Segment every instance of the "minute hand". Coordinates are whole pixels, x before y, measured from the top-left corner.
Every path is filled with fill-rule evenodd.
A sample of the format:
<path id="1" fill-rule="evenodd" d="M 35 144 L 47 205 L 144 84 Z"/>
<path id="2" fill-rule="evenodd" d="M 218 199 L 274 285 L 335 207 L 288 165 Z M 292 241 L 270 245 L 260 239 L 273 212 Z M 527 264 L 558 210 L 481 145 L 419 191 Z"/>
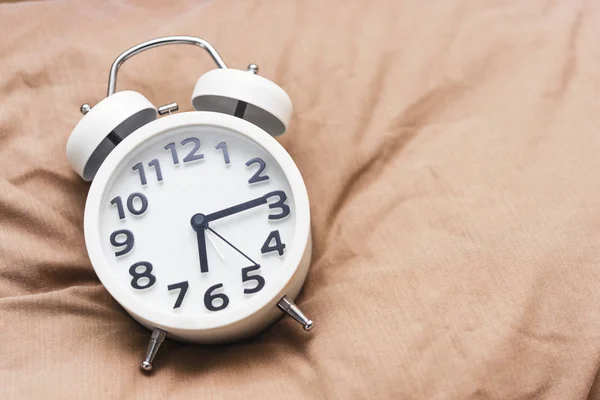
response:
<path id="1" fill-rule="evenodd" d="M 267 198 L 273 194 L 269 193 L 260 197 L 228 208 L 206 215 L 205 220 L 206 222 L 210 222 L 253 208 L 267 203 Z"/>

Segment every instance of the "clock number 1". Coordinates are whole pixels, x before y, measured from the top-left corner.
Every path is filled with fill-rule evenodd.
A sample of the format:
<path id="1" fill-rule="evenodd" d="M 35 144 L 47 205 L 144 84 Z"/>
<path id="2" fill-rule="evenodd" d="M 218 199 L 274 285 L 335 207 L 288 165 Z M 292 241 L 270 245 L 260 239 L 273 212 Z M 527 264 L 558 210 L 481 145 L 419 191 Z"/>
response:
<path id="1" fill-rule="evenodd" d="M 230 159 L 228 151 L 226 142 L 221 142 L 215 146 L 216 151 L 217 150 L 221 150 L 223 153 L 224 161 L 226 165 L 229 165 L 230 163 Z"/>

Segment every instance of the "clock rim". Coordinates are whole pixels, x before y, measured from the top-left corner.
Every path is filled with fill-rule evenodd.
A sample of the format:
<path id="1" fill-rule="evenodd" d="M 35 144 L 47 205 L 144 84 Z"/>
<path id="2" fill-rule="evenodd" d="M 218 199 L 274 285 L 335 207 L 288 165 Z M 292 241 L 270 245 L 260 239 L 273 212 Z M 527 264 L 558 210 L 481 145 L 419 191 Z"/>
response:
<path id="1" fill-rule="evenodd" d="M 267 326 L 276 318 L 277 314 L 261 312 L 267 307 L 275 307 L 276 302 L 287 293 L 286 288 L 303 286 L 308 268 L 307 261 L 307 252 L 311 254 L 310 211 L 307 190 L 299 170 L 290 155 L 275 139 L 262 129 L 240 118 L 220 113 L 197 111 L 191 111 L 163 117 L 143 126 L 123 140 L 107 157 L 99 169 L 90 187 L 84 213 L 84 229 L 85 241 L 89 257 L 95 272 L 102 284 L 115 300 L 143 325 L 175 332 L 185 338 L 193 337 L 195 332 L 208 331 L 212 339 L 218 335 L 218 330 L 233 326 L 247 326 L 256 332 L 257 324 Z M 295 206 L 296 221 L 294 231 L 294 245 L 287 249 L 286 259 L 281 267 L 287 274 L 281 278 L 278 291 L 272 296 L 263 296 L 252 311 L 243 308 L 230 312 L 220 319 L 218 313 L 212 315 L 208 322 L 202 319 L 188 317 L 153 309 L 118 282 L 110 271 L 111 266 L 102 250 L 100 233 L 101 201 L 108 184 L 117 168 L 128 155 L 146 142 L 171 129 L 196 125 L 215 126 L 231 130 L 253 141 L 271 155 L 278 163 L 290 185 Z M 251 321 L 253 316 L 271 315 L 266 321 Z M 296 293 L 289 293 L 295 297 Z"/>

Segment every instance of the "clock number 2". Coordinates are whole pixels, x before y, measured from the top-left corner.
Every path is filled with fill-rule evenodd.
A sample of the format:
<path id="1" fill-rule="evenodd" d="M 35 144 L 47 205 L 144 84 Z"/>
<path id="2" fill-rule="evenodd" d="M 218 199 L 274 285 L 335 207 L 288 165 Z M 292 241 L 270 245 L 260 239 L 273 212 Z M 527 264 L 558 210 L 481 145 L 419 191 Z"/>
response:
<path id="1" fill-rule="evenodd" d="M 129 270 L 130 275 L 132 276 L 131 285 L 134 289 L 140 290 L 149 288 L 156 283 L 156 277 L 152 273 L 153 268 L 152 264 L 148 262 L 142 261 L 143 262 L 138 262 L 132 265 Z M 144 269 L 140 271 L 141 267 Z"/>
<path id="2" fill-rule="evenodd" d="M 147 210 L 148 206 L 148 201 L 145 195 L 141 193 L 133 193 L 128 196 L 127 203 L 127 208 L 131 214 L 138 216 L 143 214 Z M 125 215 L 122 198 L 118 196 L 109 201 L 112 205 L 116 205 L 119 217 L 119 219 L 125 219 Z M 136 205 L 136 199 L 139 200 L 139 204 Z"/>
<path id="3" fill-rule="evenodd" d="M 269 176 L 267 175 L 261 175 L 264 171 L 266 168 L 266 164 L 264 160 L 260 158 L 256 157 L 258 158 L 253 158 L 249 160 L 244 164 L 248 167 L 249 167 L 254 164 L 258 164 L 259 165 L 259 169 L 254 174 L 248 181 L 249 184 L 257 183 L 263 181 L 269 180 Z"/>

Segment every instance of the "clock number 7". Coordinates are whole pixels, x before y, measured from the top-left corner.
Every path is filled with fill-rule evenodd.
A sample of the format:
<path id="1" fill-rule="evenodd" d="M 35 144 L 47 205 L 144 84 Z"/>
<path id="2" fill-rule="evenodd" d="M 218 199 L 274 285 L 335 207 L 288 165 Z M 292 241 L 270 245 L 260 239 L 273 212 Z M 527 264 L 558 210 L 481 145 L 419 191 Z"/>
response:
<path id="1" fill-rule="evenodd" d="M 172 284 L 167 286 L 168 290 L 171 291 L 173 290 L 180 289 L 180 291 L 177 298 L 175 303 L 173 309 L 176 309 L 180 307 L 183 301 L 187 291 L 189 287 L 188 281 L 183 281 L 183 282 Z"/>

